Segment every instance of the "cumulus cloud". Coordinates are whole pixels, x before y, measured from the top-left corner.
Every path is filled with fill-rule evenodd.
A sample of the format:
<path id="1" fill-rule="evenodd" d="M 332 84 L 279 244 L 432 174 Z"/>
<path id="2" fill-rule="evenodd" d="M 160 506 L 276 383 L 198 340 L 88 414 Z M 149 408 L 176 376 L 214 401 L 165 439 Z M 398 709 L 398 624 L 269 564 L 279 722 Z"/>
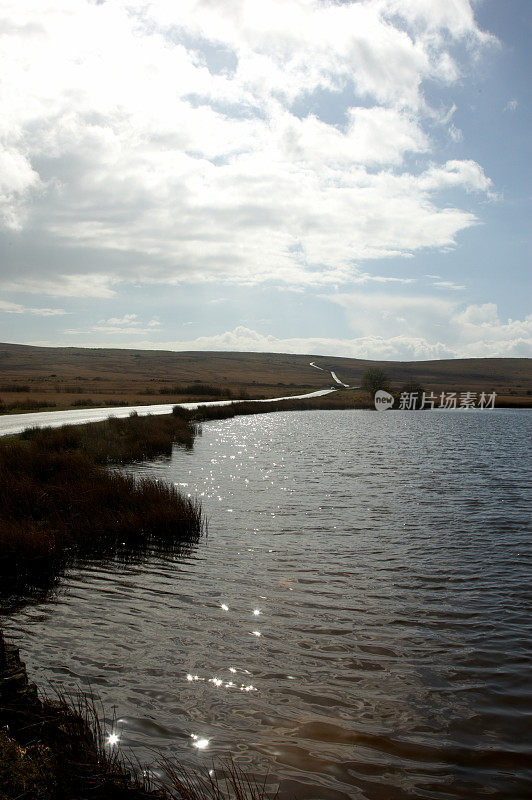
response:
<path id="1" fill-rule="evenodd" d="M 126 314 L 119 318 L 115 317 L 100 320 L 97 325 L 92 327 L 92 331 L 101 333 L 136 334 L 134 335 L 150 333 L 161 326 L 160 321 L 156 318 L 152 319 L 145 325 L 139 320 L 136 314 Z"/>
<path id="2" fill-rule="evenodd" d="M 337 293 L 327 298 L 342 307 L 354 332 L 374 341 L 381 338 L 395 342 L 417 341 L 417 351 L 427 355 L 417 355 L 416 358 L 512 356 L 527 356 L 532 354 L 532 314 L 521 320 L 501 320 L 496 303 L 474 304 L 465 304 L 455 299 L 430 296 L 404 296 L 379 294 L 363 295 L 356 293 Z"/>
<path id="3" fill-rule="evenodd" d="M 421 333 L 418 327 L 404 324 L 402 329 L 396 328 L 390 334 L 376 323 L 373 331 L 366 325 L 364 335 L 356 335 L 351 338 L 317 337 L 282 337 L 260 332 L 242 325 L 218 334 L 178 340 L 131 340 L 131 346 L 152 349 L 199 351 L 279 352 L 316 355 L 330 355 L 366 359 L 399 360 L 426 360 L 446 358 L 491 357 L 526 357 L 532 355 L 532 314 L 522 320 L 500 320 L 495 304 L 480 306 L 468 306 L 462 310 L 457 304 L 452 307 L 451 325 L 454 336 L 447 338 L 443 329 Z M 444 315 L 446 308 L 435 299 L 428 311 Z M 427 298 L 419 298 L 419 304 L 409 304 L 409 309 L 418 313 L 427 302 Z M 116 341 L 99 341 L 99 346 L 116 346 Z M 389 307 L 387 319 L 393 319 Z"/>
<path id="4" fill-rule="evenodd" d="M 430 125 L 437 115 L 429 109 L 422 90 L 426 81 L 450 85 L 462 75 L 458 54 L 488 46 L 493 39 L 477 27 L 469 0 L 377 0 L 337 4 L 311 0 L 179 0 L 119 0 L 103 3 L 74 0 L 4 0 L 1 53 L 4 85 L 0 161 L 6 176 L 0 187 L 0 209 L 9 228 L 28 230 L 37 252 L 42 241 L 61 247 L 83 247 L 94 252 L 93 279 L 51 264 L 45 277 L 38 256 L 6 270 L 8 280 L 21 291 L 41 290 L 67 296 L 110 297 L 115 280 L 176 282 L 232 280 L 247 284 L 270 280 L 280 284 L 336 284 L 358 276 L 360 262 L 455 245 L 459 233 L 477 222 L 475 214 L 457 202 L 440 205 L 437 193 L 446 190 L 491 194 L 491 183 L 480 165 L 471 160 L 431 163 Z M 346 90 L 348 97 L 335 124 L 310 109 L 317 92 L 339 97 Z M 415 169 L 407 167 L 410 154 L 420 158 Z"/>

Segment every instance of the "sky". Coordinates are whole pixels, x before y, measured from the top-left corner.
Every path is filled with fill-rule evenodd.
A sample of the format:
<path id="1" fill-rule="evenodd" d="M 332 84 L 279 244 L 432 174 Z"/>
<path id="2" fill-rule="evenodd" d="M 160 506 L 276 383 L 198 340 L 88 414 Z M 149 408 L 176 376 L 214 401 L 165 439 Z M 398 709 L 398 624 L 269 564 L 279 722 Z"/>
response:
<path id="1" fill-rule="evenodd" d="M 0 341 L 41 345 L 192 350 L 271 351 L 393 360 L 532 355 L 530 293 L 530 97 L 532 4 L 527 0 L 146 0 L 3 0 L 0 15 Z"/>

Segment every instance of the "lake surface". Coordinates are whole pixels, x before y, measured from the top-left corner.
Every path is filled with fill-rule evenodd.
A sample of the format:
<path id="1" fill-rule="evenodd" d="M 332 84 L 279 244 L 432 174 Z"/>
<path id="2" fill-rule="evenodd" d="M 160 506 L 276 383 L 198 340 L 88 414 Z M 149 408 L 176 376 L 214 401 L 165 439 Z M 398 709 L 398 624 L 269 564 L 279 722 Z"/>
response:
<path id="1" fill-rule="evenodd" d="M 206 423 L 191 452 L 175 447 L 172 457 L 134 467 L 138 474 L 156 476 L 201 499 L 209 521 L 209 535 L 187 555 L 151 555 L 141 563 L 88 563 L 68 574 L 55 598 L 12 615 L 6 623 L 22 647 L 31 675 L 38 683 L 71 688 L 93 686 L 109 714 L 115 709 L 120 745 L 155 767 L 159 755 L 174 756 L 189 765 L 210 767 L 212 759 L 230 754 L 249 773 L 269 776 L 269 787 L 279 787 L 282 800 L 503 798 L 518 800 L 532 794 L 531 590 L 528 444 L 532 438 L 532 415 L 525 410 L 494 410 L 483 412 L 412 412 L 328 411 L 280 413 Z"/>

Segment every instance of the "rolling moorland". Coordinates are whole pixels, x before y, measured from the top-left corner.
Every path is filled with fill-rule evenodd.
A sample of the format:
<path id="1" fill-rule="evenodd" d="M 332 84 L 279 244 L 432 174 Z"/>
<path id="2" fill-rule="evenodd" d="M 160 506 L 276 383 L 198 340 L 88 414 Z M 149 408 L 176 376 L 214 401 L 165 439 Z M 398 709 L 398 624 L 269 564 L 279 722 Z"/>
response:
<path id="1" fill-rule="evenodd" d="M 333 369 L 342 381 L 357 387 L 366 368 L 378 366 L 386 371 L 392 390 L 408 383 L 416 383 L 433 392 L 452 391 L 497 392 L 498 404 L 517 407 L 532 406 L 532 358 L 506 358 L 462 359 L 410 362 L 374 361 L 337 357 L 272 353 L 168 351 L 122 349 L 58 348 L 0 343 L 0 413 L 24 411 L 99 406 L 147 404 L 224 397 L 258 398 L 293 395 L 334 385 L 329 371 Z M 311 361 L 322 370 L 310 366 Z"/>

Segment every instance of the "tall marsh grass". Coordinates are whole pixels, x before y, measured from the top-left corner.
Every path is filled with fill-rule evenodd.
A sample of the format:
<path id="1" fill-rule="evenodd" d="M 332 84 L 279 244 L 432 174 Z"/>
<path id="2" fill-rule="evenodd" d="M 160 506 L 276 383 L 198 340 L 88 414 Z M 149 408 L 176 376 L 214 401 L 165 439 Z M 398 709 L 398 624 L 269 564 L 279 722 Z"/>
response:
<path id="1" fill-rule="evenodd" d="M 71 693 L 58 692 L 44 700 L 15 697 L 12 703 L 0 704 L 0 799 L 5 800 L 137 800 L 275 800 L 277 793 L 267 792 L 266 782 L 260 783 L 249 777 L 230 759 L 221 760 L 203 772 L 182 767 L 174 760 L 165 759 L 160 762 L 162 778 L 155 777 L 153 771 L 123 755 L 120 747 L 109 745 L 109 735 L 115 728 L 113 720 L 106 720 L 103 707 L 95 694 L 80 691 Z"/>
<path id="2" fill-rule="evenodd" d="M 173 546 L 177 543 L 197 540 L 203 528 L 201 509 L 196 502 L 184 496 L 174 487 L 149 479 L 137 479 L 111 467 L 170 453 L 174 441 L 191 447 L 194 431 L 186 417 L 139 417 L 51 429 L 31 429 L 18 436 L 0 439 L 0 596 L 48 589 L 68 561 L 79 554 L 96 553 L 108 554 L 158 541 Z"/>

